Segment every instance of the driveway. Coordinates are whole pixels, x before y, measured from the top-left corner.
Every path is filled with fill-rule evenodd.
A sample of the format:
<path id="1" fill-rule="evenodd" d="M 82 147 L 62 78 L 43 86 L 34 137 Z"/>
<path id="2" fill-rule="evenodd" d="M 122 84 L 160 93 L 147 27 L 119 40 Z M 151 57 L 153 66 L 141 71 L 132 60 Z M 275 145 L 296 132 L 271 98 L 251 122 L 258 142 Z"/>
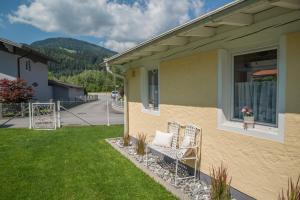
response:
<path id="1" fill-rule="evenodd" d="M 88 103 L 83 104 L 70 109 L 64 112 L 62 108 L 61 117 L 61 121 L 62 125 L 87 125 L 88 123 L 94 125 L 106 125 L 108 122 L 107 118 L 109 117 L 109 123 L 112 124 L 123 124 L 123 114 L 115 113 L 111 108 L 111 101 L 109 98 L 109 116 L 107 113 L 107 103 L 106 98 L 101 97 L 100 100 Z"/>

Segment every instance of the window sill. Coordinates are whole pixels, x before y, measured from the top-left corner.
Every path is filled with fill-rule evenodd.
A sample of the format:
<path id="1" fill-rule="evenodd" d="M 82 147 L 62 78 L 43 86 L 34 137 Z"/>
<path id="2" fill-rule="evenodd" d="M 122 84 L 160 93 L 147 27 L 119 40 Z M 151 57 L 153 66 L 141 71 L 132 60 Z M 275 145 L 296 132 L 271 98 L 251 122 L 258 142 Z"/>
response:
<path id="1" fill-rule="evenodd" d="M 142 112 L 145 113 L 157 116 L 161 115 L 160 114 L 160 110 L 159 109 L 155 109 L 145 108 L 143 105 L 142 108 Z"/>
<path id="2" fill-rule="evenodd" d="M 255 137 L 263 139 L 272 140 L 270 141 L 284 142 L 283 134 L 281 130 L 279 128 L 275 127 L 260 125 L 256 124 L 255 123 L 254 128 L 250 127 L 248 129 L 244 129 L 243 126 L 243 122 L 230 121 L 226 121 L 218 125 L 218 129 L 220 130 L 232 132 L 237 133 L 244 135 Z"/>

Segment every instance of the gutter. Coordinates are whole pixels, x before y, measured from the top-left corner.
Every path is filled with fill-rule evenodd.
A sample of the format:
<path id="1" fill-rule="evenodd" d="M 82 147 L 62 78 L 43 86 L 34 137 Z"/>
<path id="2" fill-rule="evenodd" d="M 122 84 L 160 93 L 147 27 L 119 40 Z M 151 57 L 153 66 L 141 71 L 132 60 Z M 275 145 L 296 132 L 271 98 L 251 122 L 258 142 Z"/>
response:
<path id="1" fill-rule="evenodd" d="M 112 72 L 108 63 L 106 59 L 104 59 L 105 65 L 107 72 L 111 73 L 112 75 L 117 77 L 123 80 L 124 84 L 124 135 L 128 135 L 129 133 L 129 125 L 128 121 L 129 117 L 128 113 L 128 82 L 125 76 L 120 75 Z"/>
<path id="2" fill-rule="evenodd" d="M 105 58 L 104 62 L 105 62 L 106 71 L 113 75 L 114 76 L 115 76 L 123 80 L 125 80 L 125 76 L 120 75 L 113 72 L 112 72 L 108 63 Z"/>

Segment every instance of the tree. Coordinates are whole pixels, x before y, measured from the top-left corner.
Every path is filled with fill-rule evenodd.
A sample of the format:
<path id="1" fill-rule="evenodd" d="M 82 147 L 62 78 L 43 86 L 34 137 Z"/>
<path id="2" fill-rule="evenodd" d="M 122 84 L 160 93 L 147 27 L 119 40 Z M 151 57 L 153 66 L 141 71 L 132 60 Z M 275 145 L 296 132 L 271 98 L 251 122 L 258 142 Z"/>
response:
<path id="1" fill-rule="evenodd" d="M 1 79 L 0 82 L 0 102 L 5 103 L 17 103 L 26 102 L 32 98 L 34 94 L 32 87 L 27 85 L 26 81 L 19 79 L 15 80 Z"/>

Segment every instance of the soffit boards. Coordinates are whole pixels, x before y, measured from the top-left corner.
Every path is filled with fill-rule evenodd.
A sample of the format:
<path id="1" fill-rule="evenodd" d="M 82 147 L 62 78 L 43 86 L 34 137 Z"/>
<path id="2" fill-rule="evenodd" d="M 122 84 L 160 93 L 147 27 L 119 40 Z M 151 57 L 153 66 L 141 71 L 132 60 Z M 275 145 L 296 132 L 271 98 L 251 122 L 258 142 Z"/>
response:
<path id="1" fill-rule="evenodd" d="M 240 27 L 247 26 L 254 24 L 257 20 L 256 16 L 266 11 L 279 7 L 284 9 L 294 9 L 292 10 L 300 9 L 300 0 L 259 0 L 244 7 L 227 13 L 229 14 L 216 17 L 204 16 L 202 23 L 201 18 L 199 21 L 191 22 L 182 28 L 180 27 L 170 30 L 166 35 L 162 34 L 162 38 L 159 36 L 154 39 L 145 42 L 140 45 L 129 50 L 124 53 L 118 54 L 105 61 L 112 65 L 117 65 L 129 63 L 136 60 L 170 50 L 175 48 L 179 48 L 186 45 L 190 42 L 211 38 L 224 29 L 236 29 Z M 251 2 L 246 0 L 239 3 Z M 230 7 L 238 6 L 238 3 L 237 3 Z M 211 16 L 218 14 L 218 10 Z M 231 8 L 229 7 L 225 9 Z"/>

